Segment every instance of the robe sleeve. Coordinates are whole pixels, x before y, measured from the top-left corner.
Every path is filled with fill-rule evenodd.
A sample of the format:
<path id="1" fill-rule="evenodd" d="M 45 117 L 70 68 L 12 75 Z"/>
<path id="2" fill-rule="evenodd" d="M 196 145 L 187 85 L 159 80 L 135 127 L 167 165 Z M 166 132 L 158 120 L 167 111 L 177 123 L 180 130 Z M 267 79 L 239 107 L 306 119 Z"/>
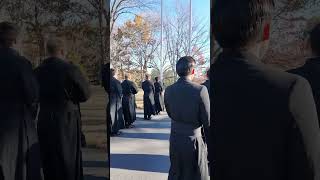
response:
<path id="1" fill-rule="evenodd" d="M 88 100 L 90 96 L 90 86 L 87 80 L 83 75 L 80 70 L 76 66 L 72 65 L 71 82 L 72 80 L 73 85 L 72 92 L 71 92 L 73 100 L 78 103 L 80 102 L 84 102 Z"/>
<path id="2" fill-rule="evenodd" d="M 36 119 L 38 111 L 39 93 L 39 87 L 38 83 L 36 79 L 35 73 L 33 72 L 31 63 L 26 59 L 22 59 L 23 61 L 23 66 L 21 69 L 21 70 L 22 90 L 24 95 L 22 96 L 25 98 L 24 101 L 26 106 L 30 111 L 33 119 Z"/>
<path id="3" fill-rule="evenodd" d="M 164 96 L 164 102 L 167 113 L 169 117 L 172 117 L 171 114 L 169 105 L 168 100 L 168 91 L 165 91 Z"/>
<path id="4" fill-rule="evenodd" d="M 139 93 L 138 92 L 138 89 L 135 83 L 133 81 L 131 84 L 132 89 L 132 93 L 135 94 Z"/>
<path id="5" fill-rule="evenodd" d="M 312 164 L 310 165 L 313 167 L 315 175 L 315 179 L 320 179 L 320 135 L 318 119 L 316 108 L 311 88 L 308 82 L 303 77 L 298 77 L 294 84 L 293 84 L 289 99 L 289 108 L 292 115 L 302 135 L 308 158 Z"/>
<path id="6" fill-rule="evenodd" d="M 123 91 L 120 81 L 117 80 L 116 86 L 116 90 L 119 97 L 122 97 Z"/>
<path id="7" fill-rule="evenodd" d="M 152 88 L 153 94 L 155 94 L 155 87 L 153 83 L 150 84 Z"/>
<path id="8" fill-rule="evenodd" d="M 27 106 L 31 106 L 38 102 L 39 98 L 39 87 L 34 74 L 31 63 L 27 60 L 24 60 L 24 65 L 21 69 L 21 77 L 23 90 L 24 98 L 25 98 L 24 101 Z"/>
<path id="9" fill-rule="evenodd" d="M 108 72 L 108 67 L 105 65 L 102 69 L 101 75 L 102 85 L 107 93 L 109 94 L 110 92 L 110 72 Z"/>

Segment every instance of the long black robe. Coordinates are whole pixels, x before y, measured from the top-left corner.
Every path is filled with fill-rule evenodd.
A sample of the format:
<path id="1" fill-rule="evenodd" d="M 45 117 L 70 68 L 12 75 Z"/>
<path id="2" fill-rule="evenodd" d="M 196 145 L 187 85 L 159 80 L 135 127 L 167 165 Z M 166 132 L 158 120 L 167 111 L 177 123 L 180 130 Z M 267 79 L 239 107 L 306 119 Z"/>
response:
<path id="1" fill-rule="evenodd" d="M 110 144 L 110 138 L 109 138 L 111 131 L 111 123 L 110 118 L 111 120 L 110 113 L 110 94 L 110 63 L 109 63 L 102 65 L 101 74 L 101 81 L 103 87 L 104 87 L 106 94 L 107 92 L 106 105 L 106 117 L 107 135 L 107 144 Z M 108 158 L 109 156 L 109 152 L 108 153 Z M 109 148 L 107 149 L 109 150 Z"/>
<path id="2" fill-rule="evenodd" d="M 155 109 L 156 113 L 159 113 L 164 110 L 163 98 L 162 91 L 163 93 L 163 88 L 160 82 L 156 82 L 154 83 L 155 91 L 154 99 L 155 101 Z"/>
<path id="3" fill-rule="evenodd" d="M 124 120 L 123 120 L 122 101 L 122 89 L 120 81 L 113 77 L 111 77 L 110 86 L 110 110 L 111 126 L 111 134 L 115 134 L 118 133 L 119 130 L 125 128 Z"/>
<path id="4" fill-rule="evenodd" d="M 166 89 L 164 97 L 166 109 L 169 117 L 172 119 L 170 138 L 170 168 L 168 180 L 209 180 L 207 153 L 207 147 L 204 143 L 201 134 L 201 127 L 204 126 L 206 138 L 209 134 L 208 131 L 210 124 L 210 108 L 209 95 L 207 89 L 197 84 L 192 82 L 186 78 L 181 77 L 177 82 Z"/>
<path id="5" fill-rule="evenodd" d="M 11 49 L 0 49 L 0 81 L 1 85 L 0 90 L 0 166 L 0 180 L 41 180 L 41 162 L 39 154 L 39 147 L 35 123 L 35 110 L 33 104 L 37 101 L 38 95 L 38 89 L 36 81 L 32 71 L 32 67 L 29 61 L 19 55 L 18 53 Z"/>
<path id="6" fill-rule="evenodd" d="M 209 156 L 213 163 L 211 167 L 211 179 L 246 180 L 282 180 L 286 179 L 295 180 L 304 180 L 313 179 L 313 172 L 319 172 L 319 168 L 316 163 L 312 163 L 315 157 L 311 150 L 309 142 L 317 142 L 318 135 L 313 136 L 308 133 L 313 132 L 318 132 L 316 125 L 317 120 L 317 116 L 309 84 L 304 78 L 291 74 L 277 70 L 262 63 L 253 55 L 245 55 L 240 52 L 232 51 L 222 52 L 210 69 L 210 80 L 213 76 L 215 81 L 211 81 L 211 95 L 210 99 L 212 103 L 211 112 L 212 125 L 210 128 L 211 139 L 209 144 Z M 230 75 L 231 72 L 236 75 Z"/>
<path id="7" fill-rule="evenodd" d="M 58 58 L 48 58 L 35 70 L 40 87 L 40 111 L 38 119 L 38 130 L 43 166 L 44 174 L 46 180 L 83 180 L 81 144 L 80 117 L 78 103 L 84 102 L 89 98 L 90 94 L 89 85 L 87 81 L 83 76 L 77 67 Z"/>
<path id="8" fill-rule="evenodd" d="M 131 125 L 136 119 L 136 111 L 135 96 L 138 92 L 138 89 L 134 82 L 128 80 L 124 80 L 121 84 L 122 85 L 123 93 L 123 97 L 122 102 L 124 119 L 127 127 L 128 126 Z"/>
<path id="9" fill-rule="evenodd" d="M 144 108 L 144 117 L 145 119 L 151 117 L 151 115 L 155 115 L 155 104 L 154 97 L 155 89 L 153 83 L 149 80 L 147 80 L 142 83 L 142 88 L 144 92 L 143 100 Z"/>

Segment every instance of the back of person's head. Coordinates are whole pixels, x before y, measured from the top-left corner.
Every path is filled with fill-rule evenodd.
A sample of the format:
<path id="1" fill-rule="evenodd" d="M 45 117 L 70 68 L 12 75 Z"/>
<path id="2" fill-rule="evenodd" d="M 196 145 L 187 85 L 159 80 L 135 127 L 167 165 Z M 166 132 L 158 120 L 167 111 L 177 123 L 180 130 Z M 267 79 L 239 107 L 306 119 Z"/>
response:
<path id="1" fill-rule="evenodd" d="M 314 54 L 318 56 L 320 56 L 320 24 L 317 24 L 312 30 L 310 34 L 310 40 L 311 48 Z"/>
<path id="2" fill-rule="evenodd" d="M 158 77 L 155 77 L 155 81 L 158 82 L 159 78 L 158 80 Z"/>
<path id="3" fill-rule="evenodd" d="M 223 49 L 240 49 L 252 44 L 258 41 L 269 40 L 270 26 L 272 11 L 274 4 L 273 0 L 215 0 L 213 7 L 213 31 L 215 38 L 219 44 Z"/>
<path id="4" fill-rule="evenodd" d="M 113 77 L 116 75 L 116 69 L 112 68 L 110 68 L 110 72 L 112 78 Z"/>
<path id="5" fill-rule="evenodd" d="M 176 71 L 179 76 L 182 77 L 188 76 L 194 74 L 194 69 L 196 62 L 191 56 L 183 56 L 185 57 L 181 57 L 178 61 L 176 65 Z"/>
<path id="6" fill-rule="evenodd" d="M 150 74 L 145 74 L 145 78 L 146 80 L 150 80 Z"/>
<path id="7" fill-rule="evenodd" d="M 8 22 L 1 22 L 0 25 L 0 46 L 7 48 L 9 48 L 13 46 L 16 42 L 16 41 L 18 34 L 18 30 L 16 26 L 12 23 Z"/>
<path id="8" fill-rule="evenodd" d="M 124 76 L 125 80 L 128 80 L 129 78 L 129 74 L 125 74 Z"/>
<path id="9" fill-rule="evenodd" d="M 47 51 L 49 54 L 50 55 L 64 55 L 64 44 L 63 40 L 57 37 L 51 37 L 47 42 Z"/>

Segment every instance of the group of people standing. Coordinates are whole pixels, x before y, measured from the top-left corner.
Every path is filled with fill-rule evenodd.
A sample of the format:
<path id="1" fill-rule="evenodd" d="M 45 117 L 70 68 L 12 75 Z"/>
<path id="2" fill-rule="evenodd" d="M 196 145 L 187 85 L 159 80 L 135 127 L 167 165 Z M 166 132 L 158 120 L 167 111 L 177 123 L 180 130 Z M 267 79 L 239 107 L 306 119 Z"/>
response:
<path id="1" fill-rule="evenodd" d="M 267 52 L 271 36 L 274 1 L 270 0 L 261 1 L 249 0 L 216 0 L 213 5 L 211 18 L 213 35 L 220 46 L 223 50 L 211 66 L 209 76 L 210 82 L 209 89 L 192 81 L 196 64 L 192 57 L 181 57 L 176 64 L 176 70 L 180 78 L 176 83 L 166 88 L 164 100 L 168 115 L 172 119 L 170 141 L 170 163 L 169 180 L 315 180 L 320 180 L 320 129 L 319 125 L 320 93 L 319 79 L 320 75 L 320 24 L 316 25 L 309 33 L 308 41 L 310 52 L 310 57 L 302 67 L 285 72 L 262 63 L 262 59 Z"/>
<path id="2" fill-rule="evenodd" d="M 105 82 L 104 86 L 109 95 L 109 101 L 107 111 L 108 116 L 110 117 L 109 126 L 109 131 L 111 136 L 120 135 L 120 129 L 130 128 L 134 127 L 133 123 L 135 122 L 136 118 L 136 98 L 135 96 L 138 92 L 138 87 L 134 82 L 130 80 L 130 75 L 128 74 L 124 75 L 124 79 L 121 83 L 117 78 L 117 70 L 111 67 L 110 72 L 110 87 L 108 87 L 108 78 L 103 78 Z M 146 74 L 145 79 L 142 83 L 142 88 L 144 92 L 143 98 L 144 110 L 144 120 L 151 120 L 151 116 L 154 115 L 160 114 L 160 112 L 164 110 L 163 105 L 163 100 L 162 96 L 163 92 L 163 87 L 156 76 L 154 84 L 150 79 L 150 75 Z M 107 77 L 108 72 L 104 72 L 102 77 Z M 105 70 L 109 68 L 107 67 Z"/>
<path id="3" fill-rule="evenodd" d="M 0 80 L 1 84 L 0 93 L 0 114 L 1 118 L 0 143 L 0 180 L 81 180 L 83 177 L 81 143 L 81 131 L 80 108 L 79 104 L 88 100 L 90 96 L 90 91 L 89 84 L 87 80 L 76 66 L 65 60 L 64 55 L 65 54 L 63 41 L 58 38 L 52 38 L 47 42 L 46 50 L 49 56 L 34 71 L 30 62 L 24 57 L 19 54 L 14 48 L 18 35 L 18 28 L 13 24 L 9 22 L 0 22 Z"/>

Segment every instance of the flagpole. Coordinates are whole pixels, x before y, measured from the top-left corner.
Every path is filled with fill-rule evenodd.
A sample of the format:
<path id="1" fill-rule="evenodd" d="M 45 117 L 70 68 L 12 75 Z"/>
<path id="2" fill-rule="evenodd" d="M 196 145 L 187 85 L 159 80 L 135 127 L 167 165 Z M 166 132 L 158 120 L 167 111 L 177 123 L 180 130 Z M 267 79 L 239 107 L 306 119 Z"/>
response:
<path id="1" fill-rule="evenodd" d="M 190 0 L 189 3 L 189 9 L 190 7 L 189 12 L 190 12 L 189 19 L 189 35 L 188 48 L 188 52 L 191 57 L 191 38 L 192 34 L 191 36 L 192 30 L 192 0 Z"/>
<path id="2" fill-rule="evenodd" d="M 163 61 L 163 0 L 161 0 L 161 36 L 160 34 L 161 38 L 160 53 L 160 59 L 161 57 L 160 63 L 161 61 L 160 65 Z M 163 75 L 161 71 L 160 74 L 160 81 L 163 82 Z"/>

